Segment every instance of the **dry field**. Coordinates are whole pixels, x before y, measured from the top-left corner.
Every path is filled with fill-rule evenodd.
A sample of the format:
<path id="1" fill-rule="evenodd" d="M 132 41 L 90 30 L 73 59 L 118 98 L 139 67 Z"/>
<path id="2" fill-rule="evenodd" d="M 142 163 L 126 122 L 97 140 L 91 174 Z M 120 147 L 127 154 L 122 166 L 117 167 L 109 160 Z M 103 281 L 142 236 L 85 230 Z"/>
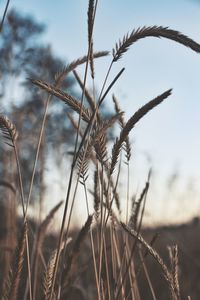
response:
<path id="1" fill-rule="evenodd" d="M 45 78 L 28 78 L 28 82 L 38 91 L 42 92 L 44 104 L 40 129 L 35 135 L 35 151 L 31 162 L 33 166 L 29 182 L 25 181 L 24 166 L 21 162 L 21 151 L 23 144 L 20 139 L 24 128 L 18 128 L 11 116 L 7 117 L 1 107 L 0 124 L 1 139 L 6 143 L 1 149 L 4 153 L 2 164 L 7 172 L 9 168 L 15 172 L 15 176 L 8 172 L 0 179 L 1 197 L 0 208 L 0 248 L 1 280 L 0 285 L 1 299 L 7 300 L 24 299 L 42 299 L 46 300 L 65 299 L 103 299 L 107 300 L 144 299 L 197 299 L 200 294 L 198 283 L 199 279 L 199 248 L 197 241 L 200 226 L 197 218 L 193 223 L 169 228 L 143 229 L 143 220 L 147 196 L 151 180 L 151 169 L 147 175 L 144 186 L 137 197 L 130 197 L 130 170 L 132 147 L 129 137 L 137 124 L 150 113 L 170 97 L 172 90 L 168 89 L 142 106 L 127 120 L 117 96 L 112 95 L 112 88 L 126 70 L 122 68 L 112 79 L 112 69 L 133 45 L 144 38 L 152 37 L 166 39 L 171 43 L 176 42 L 198 53 L 200 52 L 200 45 L 185 35 L 175 30 L 163 26 L 140 27 L 125 35 L 116 43 L 111 52 L 105 51 L 93 52 L 93 31 L 99 0 L 90 0 L 88 6 L 88 53 L 58 70 L 54 75 L 54 82 L 46 82 Z M 66 153 L 69 164 L 69 180 L 66 184 L 66 199 L 55 206 L 44 219 L 37 222 L 31 220 L 29 213 L 31 199 L 41 189 L 33 186 L 39 182 L 37 168 L 45 142 L 45 135 L 48 118 L 48 112 L 51 107 L 53 99 L 63 104 L 63 110 L 67 105 L 73 113 L 65 115 L 72 124 L 74 140 L 73 151 Z M 79 186 L 81 187 L 83 204 L 87 207 L 88 218 L 82 222 L 82 228 L 78 230 L 73 229 L 71 222 Z M 110 64 L 101 87 L 96 80 L 95 60 L 110 55 Z M 79 98 L 63 90 L 63 81 L 72 73 L 82 91 Z M 58 210 L 62 210 L 62 218 L 61 227 L 57 234 L 48 231 L 51 221 L 56 219 Z M 108 97 L 112 98 L 115 113 L 106 118 L 102 108 Z M 123 180 L 127 186 L 125 198 L 126 206 L 122 205 L 122 200 L 118 186 L 122 176 L 123 167 Z M 110 132 L 115 124 L 119 124 L 120 130 L 118 135 L 111 139 Z M 9 0 L 1 23 L 1 33 L 6 29 L 6 18 Z M 82 80 L 75 69 L 84 64 L 84 75 Z M 92 81 L 92 88 L 87 85 L 89 76 Z M 6 160 L 7 156 L 12 157 L 12 165 Z M 92 185 L 88 183 L 88 178 L 92 179 Z M 122 207 L 126 207 L 126 211 L 122 213 Z M 92 210 L 89 202 L 92 197 Z"/>

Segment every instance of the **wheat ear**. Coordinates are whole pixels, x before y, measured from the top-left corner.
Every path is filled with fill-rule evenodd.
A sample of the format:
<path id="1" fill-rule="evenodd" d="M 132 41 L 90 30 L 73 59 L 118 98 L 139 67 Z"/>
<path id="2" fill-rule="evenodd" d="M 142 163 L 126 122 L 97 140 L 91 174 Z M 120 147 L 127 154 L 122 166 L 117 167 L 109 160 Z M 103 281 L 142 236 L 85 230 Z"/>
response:
<path id="1" fill-rule="evenodd" d="M 115 143 L 112 150 L 112 157 L 110 170 L 110 174 L 112 174 L 117 163 L 119 154 L 122 146 L 130 132 L 134 127 L 137 122 L 143 117 L 151 110 L 162 102 L 168 97 L 171 95 L 171 89 L 170 89 L 165 92 L 154 99 L 150 101 L 139 109 L 127 122 L 123 129 L 121 130 L 120 137 L 116 139 Z"/>
<path id="2" fill-rule="evenodd" d="M 85 224 L 80 231 L 75 241 L 70 255 L 67 257 L 66 268 L 65 272 L 63 272 L 62 285 L 64 289 L 67 285 L 67 282 L 69 278 L 71 269 L 75 262 L 80 251 L 82 244 L 86 237 L 90 229 L 93 219 L 93 215 L 89 215 Z"/>
<path id="3" fill-rule="evenodd" d="M 175 292 L 176 290 L 177 300 L 179 300 L 181 299 L 180 292 L 179 278 L 178 273 L 178 247 L 179 246 L 175 245 L 171 247 L 169 247 L 169 253 L 171 265 L 171 270 L 174 284 Z"/>
<path id="4" fill-rule="evenodd" d="M 190 38 L 175 30 L 169 29 L 168 27 L 156 26 L 148 27 L 144 26 L 144 27 L 133 30 L 131 33 L 124 36 L 123 39 L 116 43 L 115 48 L 113 48 L 113 62 L 115 62 L 119 60 L 122 56 L 129 48 L 132 44 L 143 38 L 149 37 L 166 38 L 172 40 L 185 46 L 188 47 L 194 51 L 198 53 L 200 53 L 200 45 L 194 41 Z"/>
<path id="5" fill-rule="evenodd" d="M 172 275 L 168 268 L 161 257 L 160 256 L 156 251 L 156 250 L 151 247 L 143 238 L 138 232 L 133 229 L 130 229 L 127 225 L 122 222 L 121 223 L 122 228 L 126 231 L 132 236 L 138 240 L 138 242 L 140 242 L 148 252 L 156 261 L 160 266 L 162 270 L 162 272 L 169 286 L 173 299 L 175 299 L 177 300 L 176 293 L 175 289 Z"/>
<path id="6" fill-rule="evenodd" d="M 38 266 L 39 258 L 39 254 L 41 250 L 45 236 L 46 231 L 55 214 L 60 207 L 63 203 L 63 201 L 60 201 L 50 212 L 40 225 L 34 242 L 34 248 L 32 253 L 33 257 L 32 264 L 34 281 L 33 279 L 33 299 L 35 298 L 35 294 L 37 290 L 37 282 L 38 276 L 37 278 L 38 272 Z"/>
<path id="7" fill-rule="evenodd" d="M 131 155 L 131 146 L 129 138 L 129 136 L 127 136 L 127 138 L 125 140 L 125 149 L 124 149 L 126 154 L 124 155 L 126 155 L 127 163 L 130 161 Z M 121 108 L 120 107 L 117 99 L 113 93 L 112 100 L 113 98 L 113 100 L 116 113 L 118 113 L 122 112 Z M 123 128 L 125 127 L 125 122 L 123 114 L 119 119 L 119 123 L 122 129 Z"/>
<path id="8" fill-rule="evenodd" d="M 12 270 L 12 277 L 10 287 L 9 296 L 9 300 L 16 300 L 17 298 L 20 280 L 21 275 L 22 271 L 25 253 L 26 245 L 27 234 L 28 230 L 27 223 L 25 220 L 23 227 L 22 234 L 19 243 L 16 255 L 16 258 L 14 266 Z"/>
<path id="9" fill-rule="evenodd" d="M 56 73 L 55 78 L 56 83 L 61 82 L 62 82 L 67 75 L 68 74 L 72 71 L 77 67 L 82 64 L 86 63 L 88 59 L 88 56 L 86 55 L 82 57 L 81 57 L 76 60 L 73 61 L 65 67 L 60 71 Z M 93 58 L 100 58 L 109 55 L 109 52 L 107 51 L 101 51 L 93 53 Z"/>
<path id="10" fill-rule="evenodd" d="M 92 34 L 93 36 L 94 19 L 95 5 L 95 0 L 89 0 L 88 11 L 88 43 L 90 50 L 90 54 L 89 52 L 90 58 L 90 64 L 91 76 L 94 80 L 94 67 L 93 50 L 93 39 Z"/>
<path id="11" fill-rule="evenodd" d="M 53 274 L 55 266 L 57 253 L 58 250 L 56 248 L 52 253 L 48 262 L 46 270 L 44 276 L 43 284 L 44 300 L 49 300 L 51 291 L 52 284 L 53 278 Z M 64 241 L 62 245 L 61 244 L 60 253 L 63 249 L 64 247 Z M 68 238 L 66 242 L 66 246 L 71 240 L 71 238 Z"/>
<path id="12" fill-rule="evenodd" d="M 90 105 L 92 111 L 94 112 L 96 107 L 96 104 L 93 98 L 90 93 L 86 87 L 84 88 L 84 85 L 77 72 L 74 70 L 73 72 L 76 79 L 79 85 L 83 92 L 83 88 L 84 90 L 85 88 L 85 94 L 86 100 L 87 100 L 89 105 Z M 97 112 L 98 114 L 99 117 L 99 112 Z"/>
<path id="13" fill-rule="evenodd" d="M 5 143 L 12 147 L 14 147 L 14 145 L 18 135 L 18 133 L 15 126 L 6 116 L 0 115 L 0 131 L 2 131 L 3 136 L 5 140 Z"/>
<path id="14" fill-rule="evenodd" d="M 91 115 L 90 111 L 83 106 L 79 101 L 70 95 L 66 93 L 65 93 L 59 89 L 54 87 L 53 85 L 48 84 L 45 82 L 41 80 L 30 79 L 30 80 L 33 84 L 38 86 L 42 89 L 43 89 L 52 95 L 56 96 L 57 97 L 62 100 L 65 104 L 67 104 L 75 111 L 80 115 L 80 113 L 84 121 L 89 122 L 90 122 Z"/>

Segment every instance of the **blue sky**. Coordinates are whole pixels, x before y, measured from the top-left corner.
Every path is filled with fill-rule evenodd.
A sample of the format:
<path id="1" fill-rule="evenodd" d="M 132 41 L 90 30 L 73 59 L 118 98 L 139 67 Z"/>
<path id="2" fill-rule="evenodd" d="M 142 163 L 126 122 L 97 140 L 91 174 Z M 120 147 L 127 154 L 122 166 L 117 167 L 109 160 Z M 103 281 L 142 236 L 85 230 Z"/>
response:
<path id="1" fill-rule="evenodd" d="M 113 90 L 119 100 L 127 118 L 138 108 L 143 104 L 168 89 L 173 87 L 173 95 L 141 121 L 136 128 L 131 138 L 134 144 L 133 176 L 137 185 L 143 184 L 144 178 L 150 163 L 156 172 L 155 181 L 160 186 L 165 183 L 166 179 L 175 169 L 181 174 L 179 186 L 176 191 L 180 192 L 176 198 L 185 190 L 187 183 L 194 180 L 196 197 L 199 195 L 198 184 L 200 180 L 200 78 L 200 55 L 180 45 L 168 40 L 148 38 L 135 44 L 123 58 L 114 67 L 112 77 L 123 67 L 127 69 Z M 111 50 L 117 40 L 126 33 L 139 26 L 150 25 L 162 25 L 178 30 L 189 36 L 200 43 L 200 1 L 180 0 L 173 1 L 171 0 L 165 1 L 101 0 L 98 6 L 97 17 L 94 30 L 94 45 L 96 50 Z M 11 5 L 23 12 L 31 14 L 38 20 L 46 24 L 47 28 L 44 39 L 52 44 L 54 51 L 62 57 L 69 61 L 74 59 L 86 53 L 87 47 L 87 1 L 80 0 L 68 1 L 11 0 Z M 97 84 L 100 89 L 110 58 L 96 62 Z M 193 208 L 200 213 L 200 205 L 194 199 Z M 2 12 L 5 1 L 0 1 L 0 8 Z M 151 158 L 151 163 L 147 162 L 147 155 Z M 155 188 L 159 195 L 159 188 Z M 108 105 L 112 105 L 111 99 Z"/>

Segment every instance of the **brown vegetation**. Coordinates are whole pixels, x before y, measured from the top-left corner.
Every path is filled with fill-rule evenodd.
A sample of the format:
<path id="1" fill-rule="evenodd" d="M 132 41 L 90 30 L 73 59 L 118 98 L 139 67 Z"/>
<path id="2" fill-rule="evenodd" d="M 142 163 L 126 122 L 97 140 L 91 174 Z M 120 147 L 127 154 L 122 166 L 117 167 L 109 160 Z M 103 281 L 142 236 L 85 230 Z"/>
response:
<path id="1" fill-rule="evenodd" d="M 113 50 L 113 56 L 102 87 L 98 96 L 96 95 L 95 66 L 95 59 L 108 55 L 108 51 L 98 52 L 93 52 L 93 29 L 99 0 L 90 0 L 88 8 L 88 51 L 87 55 L 76 60 L 61 70 L 56 71 L 54 84 L 47 83 L 45 78 L 38 79 L 30 78 L 30 82 L 47 93 L 40 131 L 37 138 L 37 147 L 33 160 L 33 169 L 28 189 L 24 186 L 18 143 L 18 133 L 14 124 L 4 114 L 0 115 L 0 125 L 1 135 L 7 145 L 3 151 L 11 153 L 12 164 L 16 165 L 17 175 L 17 186 L 13 187 L 11 179 L 7 176 L 0 183 L 4 191 L 1 201 L 2 208 L 0 225 L 1 269 L 1 296 L 3 300 L 24 299 L 43 299 L 47 300 L 60 299 L 128 299 L 171 299 L 176 300 L 185 299 L 190 295 L 194 300 L 199 292 L 197 288 L 192 287 L 191 283 L 198 281 L 199 270 L 189 269 L 188 260 L 195 260 L 199 258 L 184 245 L 193 243 L 198 234 L 199 223 L 196 228 L 189 226 L 172 230 L 163 228 L 155 229 L 161 232 L 159 238 L 152 229 L 143 229 L 142 224 L 148 190 L 150 185 L 151 175 L 150 171 L 145 185 L 138 200 L 133 197 L 130 210 L 129 185 L 127 185 L 126 206 L 126 220 L 121 223 L 121 197 L 118 193 L 118 184 L 121 173 L 121 163 L 124 156 L 126 161 L 127 175 L 126 181 L 130 183 L 129 168 L 131 153 L 131 147 L 129 135 L 139 121 L 147 114 L 171 95 L 171 88 L 145 104 L 135 112 L 129 120 L 125 122 L 125 117 L 115 96 L 113 98 L 115 109 L 115 114 L 106 119 L 102 112 L 102 105 L 110 95 L 113 85 L 119 80 L 124 68 L 118 72 L 114 79 L 110 79 L 112 66 L 140 39 L 151 37 L 166 38 L 181 44 L 199 53 L 200 45 L 177 31 L 160 26 L 144 27 L 134 30 L 117 43 Z M 40 223 L 31 222 L 29 215 L 30 204 L 37 167 L 45 136 L 45 129 L 47 125 L 47 112 L 53 96 L 61 100 L 78 114 L 78 122 L 68 115 L 74 129 L 75 140 L 69 174 L 69 181 L 66 187 L 66 198 L 64 203 L 62 223 L 57 235 L 47 235 L 47 229 L 62 203 L 58 203 L 48 215 L 45 220 Z M 86 202 L 88 216 L 81 230 L 72 232 L 71 223 L 72 214 L 79 184 L 83 186 L 82 195 L 82 200 Z M 62 90 L 63 81 L 72 70 L 82 90 L 80 99 Z M 109 131 L 116 122 L 122 127 L 119 135 L 114 141 L 109 141 Z M 16 198 L 21 199 L 22 215 L 22 221 L 17 223 L 16 214 Z M 80 64 L 86 64 L 83 81 L 75 71 Z M 92 93 L 86 88 L 89 72 L 93 82 L 93 88 Z M 94 183 L 92 188 L 88 181 L 88 176 L 94 173 Z M 93 211 L 91 212 L 89 201 L 90 193 L 93 197 Z M 191 238 L 188 233 L 196 233 L 196 237 Z M 179 239 L 179 235 L 185 235 L 185 240 Z M 6 169 L 10 166 L 4 161 Z M 109 142 L 111 146 L 111 153 L 108 146 Z M 187 278 L 188 272 L 191 277 Z M 169 233 L 170 238 L 165 235 Z"/>

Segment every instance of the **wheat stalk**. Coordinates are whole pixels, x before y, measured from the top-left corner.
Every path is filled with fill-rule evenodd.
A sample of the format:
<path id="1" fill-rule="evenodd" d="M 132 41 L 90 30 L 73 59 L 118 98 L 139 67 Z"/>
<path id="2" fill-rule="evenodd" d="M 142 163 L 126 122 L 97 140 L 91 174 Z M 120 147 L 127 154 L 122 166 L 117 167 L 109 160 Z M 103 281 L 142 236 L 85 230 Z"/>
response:
<path id="1" fill-rule="evenodd" d="M 56 96 L 57 97 L 62 100 L 65 104 L 67 104 L 75 111 L 80 115 L 80 114 L 84 121 L 89 122 L 90 122 L 91 114 L 88 109 L 87 109 L 76 99 L 70 95 L 53 86 L 53 85 L 48 84 L 45 82 L 41 80 L 30 79 L 30 80 L 33 84 L 38 86 L 42 89 L 43 89 L 52 95 Z"/>
<path id="2" fill-rule="evenodd" d="M 20 280 L 22 270 L 23 266 L 24 259 L 26 246 L 26 242 L 28 229 L 27 223 L 25 220 L 23 227 L 22 234 L 19 242 L 18 249 L 16 254 L 15 263 L 12 269 L 12 277 L 10 285 L 9 296 L 8 300 L 16 300 L 17 298 Z"/>
<path id="3" fill-rule="evenodd" d="M 143 238 L 138 232 L 133 229 L 130 229 L 127 225 L 122 222 L 121 223 L 122 228 L 126 231 L 132 236 L 138 240 L 138 242 L 140 242 L 148 252 L 156 261 L 160 266 L 162 270 L 162 272 L 169 286 L 173 299 L 177 299 L 176 297 L 176 293 L 175 289 L 172 275 L 168 268 L 161 257 L 160 256 L 156 251 L 156 250 L 151 247 Z"/>
<path id="4" fill-rule="evenodd" d="M 68 255 L 67 259 L 65 272 L 63 272 L 62 281 L 62 288 L 65 289 L 68 284 L 69 277 L 72 272 L 72 274 L 73 276 L 72 267 L 73 266 L 81 249 L 82 244 L 84 241 L 89 231 L 92 224 L 93 219 L 93 215 L 89 215 L 86 222 L 80 231 L 74 243 L 71 253 Z"/>
<path id="5" fill-rule="evenodd" d="M 129 226 L 135 230 L 137 230 L 137 226 L 139 214 L 142 202 L 143 201 L 146 194 L 148 190 L 149 186 L 149 181 L 147 181 L 143 190 L 138 200 L 133 202 L 132 211 L 129 221 Z"/>
<path id="6" fill-rule="evenodd" d="M 127 136 L 125 140 L 125 148 L 127 163 L 130 161 L 131 155 L 131 146 L 129 138 L 129 136 Z M 113 93 L 113 97 L 112 98 L 113 100 L 116 113 L 118 113 L 122 112 L 121 108 L 120 107 L 117 99 Z M 123 128 L 124 128 L 126 124 L 125 123 L 124 116 L 122 115 L 119 119 L 119 123 L 122 129 Z"/>
<path id="7" fill-rule="evenodd" d="M 119 138 L 117 138 L 114 145 L 112 149 L 112 156 L 110 170 L 110 174 L 112 174 L 117 163 L 119 154 L 122 146 L 130 132 L 134 127 L 139 120 L 151 110 L 162 102 L 168 97 L 171 95 L 171 89 L 165 92 L 154 99 L 150 101 L 139 109 L 127 122 L 123 129 L 121 131 Z"/>
<path id="8" fill-rule="evenodd" d="M 49 300 L 51 295 L 50 296 L 51 290 L 53 279 L 53 274 L 55 266 L 57 253 L 58 250 L 56 248 L 51 254 L 50 258 L 48 262 L 46 270 L 44 276 L 43 282 L 43 286 L 44 300 Z M 64 242 L 61 246 L 60 252 L 62 251 L 64 247 Z M 69 238 L 66 242 L 66 246 L 71 240 L 71 238 Z"/>
<path id="9" fill-rule="evenodd" d="M 82 64 L 87 62 L 88 58 L 88 56 L 86 55 L 84 56 L 79 58 L 73 61 L 65 67 L 60 71 L 56 73 L 55 78 L 56 83 L 61 82 L 62 82 L 67 75 L 68 74 L 72 71 L 78 66 Z M 109 55 L 109 52 L 107 51 L 98 51 L 100 52 L 96 52 L 93 54 L 93 58 L 100 58 Z"/>
<path id="10" fill-rule="evenodd" d="M 178 247 L 179 246 L 175 245 L 171 247 L 167 247 L 169 248 L 169 253 L 171 265 L 172 279 L 173 277 L 174 287 L 177 297 L 177 300 L 179 300 L 181 299 L 180 292 L 179 278 L 178 273 Z"/>
<path id="11" fill-rule="evenodd" d="M 90 105 L 92 111 L 94 112 L 96 107 L 96 104 L 93 98 L 87 88 L 85 86 L 85 94 L 86 100 L 87 100 L 89 105 Z M 83 92 L 84 86 L 84 85 L 77 72 L 74 70 L 73 72 L 76 79 L 78 83 L 82 90 Z M 99 113 L 98 116 L 99 118 Z"/>
<path id="12" fill-rule="evenodd" d="M 123 39 L 116 43 L 115 48 L 113 48 L 113 62 L 115 62 L 119 60 L 122 56 L 129 48 L 132 44 L 143 38 L 150 37 L 154 37 L 161 38 L 161 37 L 169 39 L 188 47 L 194 51 L 198 53 L 200 53 L 200 45 L 194 41 L 190 38 L 175 30 L 169 29 L 168 27 L 156 26 L 148 27 L 144 26 L 144 27 L 133 30 L 130 34 L 126 34 L 123 38 Z"/>
<path id="13" fill-rule="evenodd" d="M 59 208 L 60 208 L 63 203 L 63 201 L 60 201 L 56 206 L 52 208 L 52 209 L 46 217 L 39 226 L 37 234 L 35 238 L 32 254 L 33 260 L 32 258 L 32 262 L 33 276 L 34 277 L 33 284 L 33 299 L 35 299 L 35 295 L 37 290 L 37 282 L 38 268 L 39 254 L 41 250 L 42 246 L 45 236 L 46 231 L 55 214 Z"/>
<path id="14" fill-rule="evenodd" d="M 24 191 L 23 186 L 21 169 L 16 142 L 18 135 L 18 133 L 14 124 L 6 117 L 2 115 L 0 115 L 0 130 L 2 133 L 5 140 L 6 140 L 5 143 L 10 146 L 13 147 L 14 150 L 17 167 L 18 173 L 18 178 L 20 191 L 22 207 L 23 215 L 24 219 L 24 223 L 27 227 L 27 217 L 25 209 L 25 204 Z M 27 257 L 28 277 L 29 281 L 29 286 L 30 300 L 32 300 L 31 281 L 30 261 L 29 252 L 29 247 L 28 236 L 26 233 L 25 237 L 26 241 Z"/>
<path id="15" fill-rule="evenodd" d="M 93 44 L 93 36 L 92 38 L 93 32 L 94 22 L 95 4 L 95 0 L 89 0 L 88 11 L 88 43 L 90 50 L 90 64 L 91 76 L 94 80 L 94 65 Z"/>
<path id="16" fill-rule="evenodd" d="M 0 115 L 0 130 L 2 133 L 5 140 L 5 143 L 12 147 L 15 147 L 15 142 L 18 136 L 18 134 L 17 130 L 15 126 L 6 116 Z"/>

